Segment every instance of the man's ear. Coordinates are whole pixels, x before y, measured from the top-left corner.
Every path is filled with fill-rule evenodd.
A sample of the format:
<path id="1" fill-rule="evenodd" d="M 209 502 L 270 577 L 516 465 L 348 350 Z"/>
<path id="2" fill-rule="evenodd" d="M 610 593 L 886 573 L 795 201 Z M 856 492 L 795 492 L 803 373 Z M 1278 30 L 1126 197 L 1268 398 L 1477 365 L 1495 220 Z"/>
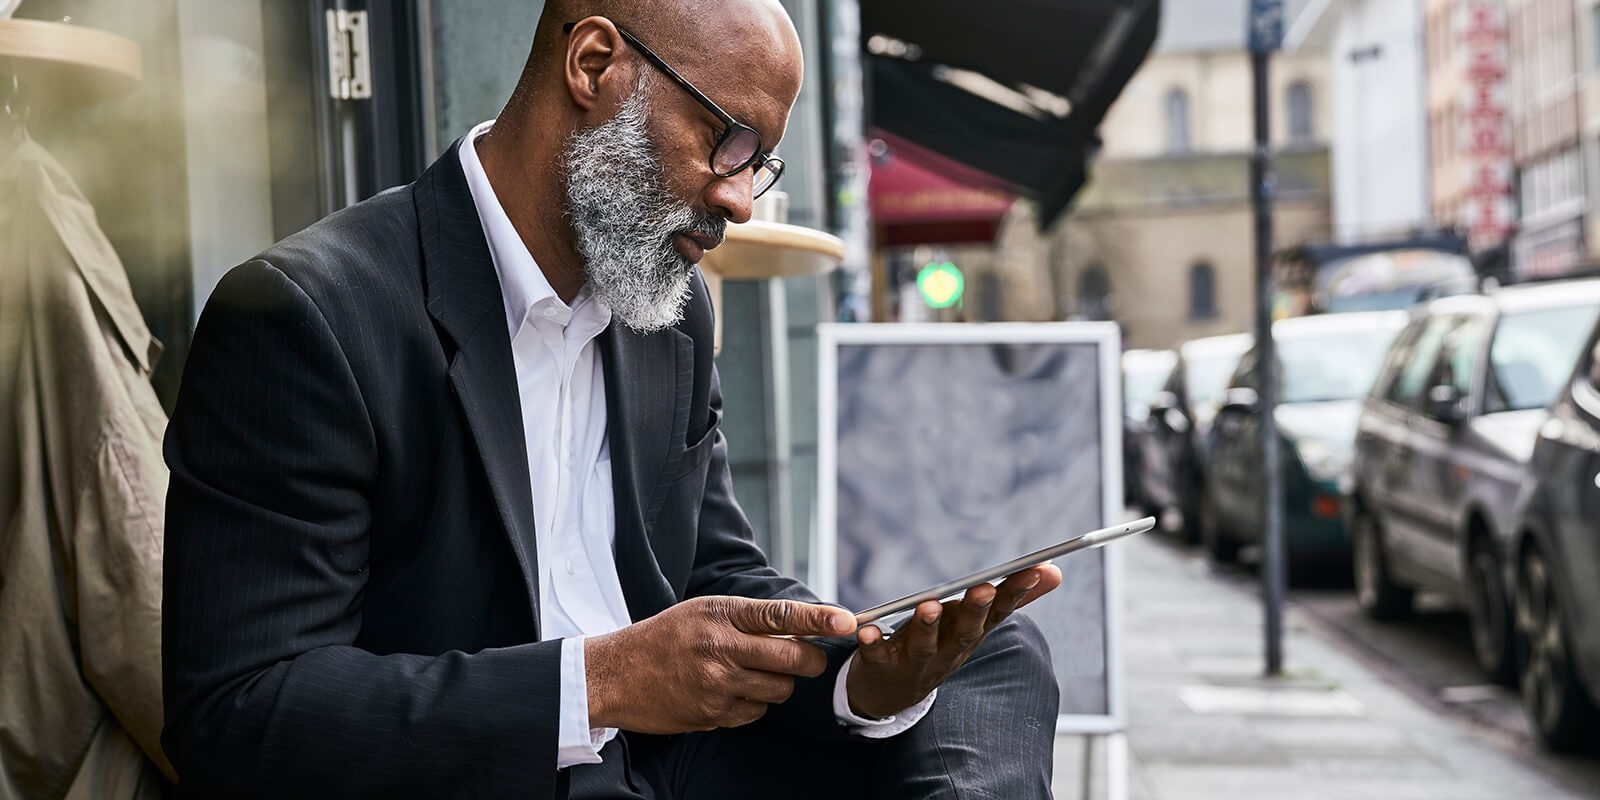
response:
<path id="1" fill-rule="evenodd" d="M 604 17 L 592 16 L 575 23 L 569 34 L 565 53 L 563 76 L 566 87 L 575 104 L 586 112 L 607 104 L 606 89 L 627 71 L 618 55 L 624 42 L 613 23 Z"/>

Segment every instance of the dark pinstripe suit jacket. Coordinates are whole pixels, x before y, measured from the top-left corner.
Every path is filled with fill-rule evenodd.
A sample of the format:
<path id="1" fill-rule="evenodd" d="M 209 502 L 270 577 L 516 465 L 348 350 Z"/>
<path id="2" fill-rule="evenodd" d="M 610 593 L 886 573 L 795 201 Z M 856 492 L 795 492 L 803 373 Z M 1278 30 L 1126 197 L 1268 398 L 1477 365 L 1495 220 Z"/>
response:
<path id="1" fill-rule="evenodd" d="M 559 642 L 539 642 L 532 501 L 518 394 L 500 287 L 454 146 L 416 182 L 337 213 L 228 273 L 201 315 L 165 445 L 171 476 L 166 535 L 164 634 L 165 747 L 181 775 L 183 796 L 559 797 L 565 784 L 555 767 Z M 715 594 L 811 599 L 808 589 L 770 570 L 731 491 L 712 348 L 712 311 L 699 279 L 683 323 L 649 336 L 615 326 L 600 337 L 615 475 L 616 561 L 632 618 L 643 619 L 686 597 Z M 799 685 L 793 699 L 771 712 L 812 734 L 838 736 L 827 697 L 846 648 L 834 646 L 828 675 Z"/>

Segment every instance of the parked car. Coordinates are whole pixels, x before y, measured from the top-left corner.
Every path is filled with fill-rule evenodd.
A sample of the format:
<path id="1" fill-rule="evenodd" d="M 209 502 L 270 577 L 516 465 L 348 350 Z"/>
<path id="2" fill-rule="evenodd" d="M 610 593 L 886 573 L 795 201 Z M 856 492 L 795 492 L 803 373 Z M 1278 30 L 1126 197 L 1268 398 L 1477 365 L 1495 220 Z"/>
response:
<path id="1" fill-rule="evenodd" d="M 1273 328 L 1279 366 L 1279 394 L 1274 416 L 1280 436 L 1285 551 L 1293 579 L 1327 575 L 1330 566 L 1347 571 L 1350 548 L 1342 513 L 1341 486 L 1347 479 L 1362 402 L 1383 365 L 1390 345 L 1409 320 L 1405 311 L 1330 314 L 1281 320 Z M 1210 471 L 1201 505 L 1200 522 L 1203 543 L 1216 561 L 1235 561 L 1241 545 L 1261 543 L 1265 530 L 1263 491 L 1267 477 L 1263 463 L 1262 412 L 1259 395 L 1264 364 L 1254 346 L 1240 360 L 1212 427 Z"/>
<path id="2" fill-rule="evenodd" d="M 1600 696 L 1600 329 L 1598 325 L 1584 350 L 1584 358 L 1553 407 L 1536 440 L 1518 504 L 1517 537 L 1512 543 L 1515 635 L 1521 668 L 1520 688 L 1531 727 L 1546 744 L 1557 749 L 1575 749 L 1600 740 L 1600 713 L 1595 702 Z"/>
<path id="3" fill-rule="evenodd" d="M 1199 504 L 1205 479 L 1205 443 L 1218 401 L 1239 358 L 1250 346 L 1253 337 L 1248 334 L 1233 334 L 1194 340 L 1179 346 L 1177 363 L 1162 389 L 1151 401 L 1142 465 L 1145 495 L 1155 508 L 1175 513 L 1184 536 L 1189 542 L 1199 542 L 1198 518 Z"/>
<path id="4" fill-rule="evenodd" d="M 1358 311 L 1405 310 L 1420 301 L 1436 297 L 1477 293 L 1478 282 L 1470 260 L 1461 255 L 1425 249 L 1402 249 L 1372 253 L 1331 263 L 1319 271 L 1315 282 L 1317 306 L 1330 313 Z"/>
<path id="5" fill-rule="evenodd" d="M 1510 287 L 1482 295 L 1441 298 L 1426 305 L 1397 342 L 1366 404 L 1359 423 L 1349 511 L 1358 602 L 1374 619 L 1394 619 L 1408 614 L 1417 589 L 1440 591 L 1466 605 L 1477 660 L 1493 679 L 1509 683 L 1515 672 L 1509 599 L 1505 579 L 1516 497 L 1539 428 L 1574 367 L 1586 336 L 1600 314 L 1600 279 Z"/>
<path id="6" fill-rule="evenodd" d="M 1145 495 L 1142 482 L 1143 440 L 1147 431 L 1150 403 L 1155 394 L 1162 390 L 1177 361 L 1177 354 L 1170 350 L 1131 350 L 1124 353 L 1121 360 L 1123 393 L 1123 469 L 1124 501 L 1127 506 L 1148 513 L 1154 513 L 1155 508 Z"/>

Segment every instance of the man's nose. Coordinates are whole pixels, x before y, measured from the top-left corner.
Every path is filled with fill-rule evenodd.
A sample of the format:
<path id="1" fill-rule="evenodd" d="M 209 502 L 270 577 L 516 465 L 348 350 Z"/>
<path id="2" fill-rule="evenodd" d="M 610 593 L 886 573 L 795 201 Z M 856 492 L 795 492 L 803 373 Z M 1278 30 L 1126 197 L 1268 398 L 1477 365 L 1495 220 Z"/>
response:
<path id="1" fill-rule="evenodd" d="M 723 178 L 715 178 L 707 188 L 708 205 L 732 223 L 743 223 L 750 220 L 752 212 L 754 171 L 747 168 L 734 175 Z"/>

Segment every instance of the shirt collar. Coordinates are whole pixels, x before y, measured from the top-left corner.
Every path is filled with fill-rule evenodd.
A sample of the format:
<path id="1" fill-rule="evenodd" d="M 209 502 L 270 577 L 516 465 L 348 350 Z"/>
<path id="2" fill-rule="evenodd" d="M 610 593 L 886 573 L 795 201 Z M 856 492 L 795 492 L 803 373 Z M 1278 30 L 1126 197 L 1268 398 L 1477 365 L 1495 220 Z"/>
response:
<path id="1" fill-rule="evenodd" d="M 528 314 L 536 307 L 550 306 L 560 312 L 555 316 L 564 326 L 579 310 L 600 315 L 600 328 L 609 322 L 610 312 L 599 302 L 593 301 L 590 287 L 586 284 L 574 299 L 570 307 L 559 298 L 512 224 L 498 199 L 476 152 L 475 141 L 488 132 L 495 121 L 491 119 L 474 126 L 461 141 L 459 155 L 476 211 L 482 225 L 501 287 L 505 306 L 509 333 L 514 339 Z"/>

